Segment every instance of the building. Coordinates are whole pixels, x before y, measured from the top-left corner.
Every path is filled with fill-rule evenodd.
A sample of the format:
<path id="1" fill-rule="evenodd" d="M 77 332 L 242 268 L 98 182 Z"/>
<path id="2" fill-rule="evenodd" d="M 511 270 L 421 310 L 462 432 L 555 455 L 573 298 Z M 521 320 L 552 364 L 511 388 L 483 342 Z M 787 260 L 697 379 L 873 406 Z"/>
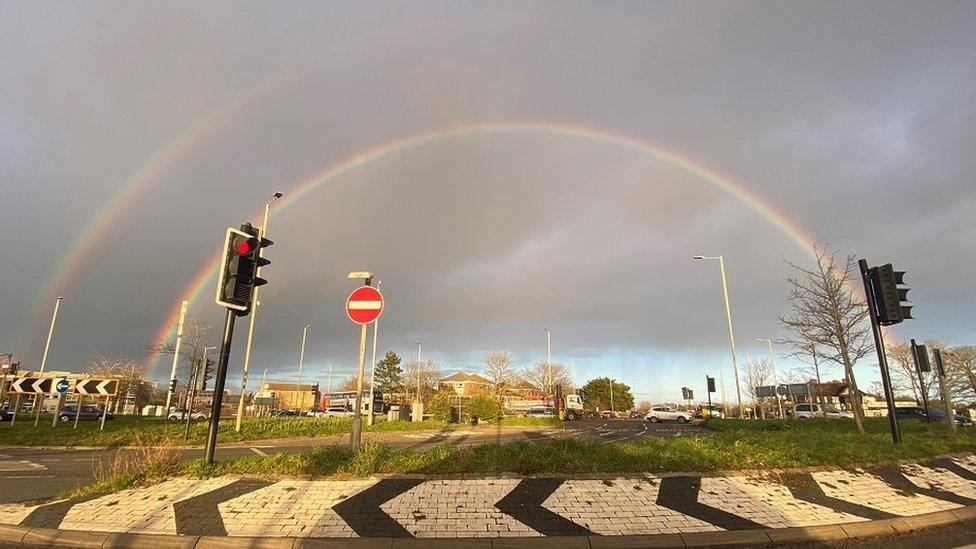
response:
<path id="1" fill-rule="evenodd" d="M 318 384 L 305 384 L 274 382 L 267 382 L 262 385 L 259 395 L 266 395 L 273 392 L 274 403 L 271 409 L 280 410 L 295 410 L 304 411 L 314 409 L 318 404 L 321 398 Z"/>
<path id="2" fill-rule="evenodd" d="M 484 377 L 477 374 L 469 374 L 462 371 L 455 373 L 443 378 L 438 381 L 438 387 L 440 391 L 451 391 L 460 396 L 472 396 L 472 395 L 489 393 L 491 389 L 492 385 L 491 381 Z"/>

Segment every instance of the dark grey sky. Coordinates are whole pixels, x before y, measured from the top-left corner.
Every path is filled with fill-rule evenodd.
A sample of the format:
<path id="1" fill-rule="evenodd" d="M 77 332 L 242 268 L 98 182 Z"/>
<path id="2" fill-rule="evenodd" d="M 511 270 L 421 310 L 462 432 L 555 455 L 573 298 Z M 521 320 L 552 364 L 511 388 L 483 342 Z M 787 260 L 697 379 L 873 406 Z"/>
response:
<path id="1" fill-rule="evenodd" d="M 670 149 L 740 183 L 821 243 L 909 270 L 918 319 L 897 329 L 899 336 L 972 343 L 976 238 L 976 4 L 963 2 L 737 3 L 372 3 L 367 6 L 311 3 L 6 3 L 0 5 L 0 172 L 6 232 L 0 300 L 0 352 L 16 352 L 29 367 L 39 364 L 54 296 L 65 296 L 48 368 L 80 370 L 93 353 L 139 357 L 193 276 L 218 247 L 224 227 L 252 219 L 273 190 L 286 190 L 355 154 L 410 135 L 470 123 L 527 121 L 558 123 L 624 134 Z M 271 259 L 253 366 L 283 378 L 295 372 L 302 325 L 310 322 L 309 377 L 320 377 L 331 362 L 340 378 L 353 369 L 357 330 L 342 313 L 350 269 L 369 268 L 381 275 L 389 306 L 381 324 L 380 348 L 413 354 L 417 338 L 449 369 L 472 367 L 486 349 L 510 349 L 523 365 L 545 355 L 545 327 L 552 328 L 555 359 L 568 362 L 575 356 L 581 378 L 612 371 L 643 395 L 665 400 L 728 361 L 717 265 L 691 262 L 694 253 L 726 255 L 740 357 L 764 351 L 754 338 L 780 336 L 774 315 L 785 312 L 785 260 L 808 262 L 808 255 L 767 219 L 709 181 L 654 158 L 599 141 L 538 133 L 498 133 L 441 140 L 399 151 L 345 173 L 304 196 L 273 220 Z M 80 232 L 94 220 L 99 234 L 76 267 L 57 272 Z M 208 289 L 190 312 L 218 322 L 220 316 Z M 240 352 L 232 358 L 232 379 L 240 364 Z"/>

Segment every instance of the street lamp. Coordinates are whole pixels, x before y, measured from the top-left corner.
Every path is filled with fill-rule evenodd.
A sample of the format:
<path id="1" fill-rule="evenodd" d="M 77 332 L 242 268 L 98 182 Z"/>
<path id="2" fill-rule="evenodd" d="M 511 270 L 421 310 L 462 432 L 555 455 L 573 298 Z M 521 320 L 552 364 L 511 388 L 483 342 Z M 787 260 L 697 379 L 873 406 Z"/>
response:
<path id="1" fill-rule="evenodd" d="M 373 321 L 373 334 L 372 355 L 370 375 L 369 404 L 368 405 L 370 412 L 368 418 L 368 425 L 373 425 L 375 412 L 374 407 L 375 398 L 374 393 L 374 388 L 376 361 L 376 356 L 378 333 L 378 316 L 377 319 Z M 377 289 L 382 283 L 381 279 L 377 281 Z"/>
<path id="2" fill-rule="evenodd" d="M 304 325 L 303 333 L 300 354 L 298 377 L 298 381 L 296 385 L 296 401 L 301 389 L 300 390 L 302 372 L 305 350 L 307 334 L 310 324 Z M 302 396 L 302 402 L 298 404 L 298 411 L 300 415 L 301 409 L 304 400 Z"/>
<path id="3" fill-rule="evenodd" d="M 417 340 L 418 355 L 417 362 L 417 388 L 412 421 L 417 422 L 422 421 L 422 416 L 421 383 L 422 355 L 422 341 Z"/>
<path id="4" fill-rule="evenodd" d="M 545 374 L 546 378 L 546 382 L 544 384 L 544 391 L 548 393 L 550 392 L 549 387 L 552 383 L 552 367 L 551 344 L 551 331 L 547 328 L 543 328 L 546 333 L 547 347 L 547 361 Z"/>
<path id="5" fill-rule="evenodd" d="M 781 419 L 785 418 L 781 400 L 778 393 L 778 382 L 773 356 L 771 339 L 767 338 L 757 338 L 756 342 L 766 342 L 768 345 L 769 356 L 774 384 L 774 397 L 777 401 L 779 413 Z"/>
<path id="6" fill-rule="evenodd" d="M 49 332 L 46 342 L 40 366 L 40 373 L 43 374 L 45 368 L 49 350 L 52 341 L 60 304 L 64 297 L 59 295 L 56 299 L 55 305 L 50 325 Z M 37 408 L 37 417 L 35 421 L 35 428 L 39 420 L 40 413 L 40 409 L 43 405 L 43 395 L 34 395 L 34 407 Z M 13 411 L 16 415 L 17 410 Z"/>
<path id="7" fill-rule="evenodd" d="M 260 307 L 259 296 L 260 286 L 255 286 L 253 292 L 253 307 L 250 316 L 247 339 L 244 356 L 240 398 L 237 414 L 235 428 L 236 432 L 240 432 L 242 427 L 242 421 L 244 409 L 244 398 L 248 376 L 254 330 L 258 308 Z M 284 195 L 280 192 L 274 192 L 272 198 L 265 206 L 263 224 L 259 234 L 259 239 L 267 238 L 269 225 L 270 210 L 271 206 L 275 201 Z M 256 278 L 261 276 L 261 265 L 259 260 L 255 273 Z M 259 248 L 258 253 L 259 259 L 263 254 L 263 248 Z"/>
<path id="8" fill-rule="evenodd" d="M 261 390 L 265 392 L 267 384 L 266 383 L 266 377 L 269 370 L 269 368 L 265 368 L 263 372 L 262 379 L 262 383 Z M 263 412 L 262 414 L 261 413 L 262 417 L 264 416 Z M 270 404 L 269 406 L 269 412 L 270 410 Z"/>
<path id="9" fill-rule="evenodd" d="M 692 258 L 695 260 L 718 260 L 720 265 L 723 292 L 726 311 L 729 334 L 729 338 L 733 369 L 736 388 L 737 398 L 740 414 L 740 419 L 744 419 L 745 415 L 742 405 L 735 347 L 732 319 L 724 263 L 724 257 L 720 255 L 718 256 L 707 256 L 697 255 Z"/>

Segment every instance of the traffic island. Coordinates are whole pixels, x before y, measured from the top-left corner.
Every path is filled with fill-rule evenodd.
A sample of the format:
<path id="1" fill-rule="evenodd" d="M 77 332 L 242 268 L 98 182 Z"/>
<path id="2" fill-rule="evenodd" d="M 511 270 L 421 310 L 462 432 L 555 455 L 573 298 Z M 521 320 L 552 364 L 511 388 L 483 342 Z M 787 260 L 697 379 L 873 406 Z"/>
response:
<path id="1" fill-rule="evenodd" d="M 470 547 L 595 548 L 741 546 L 800 543 L 896 534 L 976 518 L 976 456 L 956 456 L 928 461 L 857 469 L 784 470 L 765 472 L 737 472 L 708 476 L 688 473 L 585 477 L 532 477 L 459 475 L 450 477 L 404 476 L 350 480 L 282 480 L 237 476 L 202 479 L 179 478 L 111 494 L 30 506 L 0 504 L 0 542 L 59 547 L 304 547 L 432 547 L 439 543 L 457 544 L 460 537 Z"/>

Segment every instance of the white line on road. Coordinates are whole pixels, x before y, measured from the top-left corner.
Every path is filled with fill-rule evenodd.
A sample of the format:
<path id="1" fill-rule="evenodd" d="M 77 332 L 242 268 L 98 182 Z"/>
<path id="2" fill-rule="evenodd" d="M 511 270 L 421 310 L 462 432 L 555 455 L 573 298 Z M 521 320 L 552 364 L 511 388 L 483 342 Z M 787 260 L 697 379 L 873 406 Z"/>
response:
<path id="1" fill-rule="evenodd" d="M 256 454 L 260 456 L 268 456 L 268 454 L 258 448 L 254 447 L 251 447 L 250 450 Z"/>

